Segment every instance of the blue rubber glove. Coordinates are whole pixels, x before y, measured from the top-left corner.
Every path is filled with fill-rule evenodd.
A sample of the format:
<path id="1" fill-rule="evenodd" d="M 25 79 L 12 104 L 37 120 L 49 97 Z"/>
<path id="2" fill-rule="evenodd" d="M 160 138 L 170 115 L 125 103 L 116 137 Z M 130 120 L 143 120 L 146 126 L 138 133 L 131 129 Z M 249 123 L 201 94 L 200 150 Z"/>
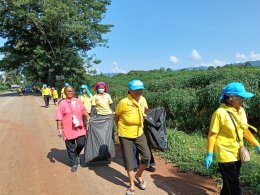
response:
<path id="1" fill-rule="evenodd" d="M 256 147 L 257 150 L 260 155 L 260 145 Z"/>
<path id="2" fill-rule="evenodd" d="M 211 165 L 213 161 L 213 152 L 207 152 L 207 153 L 204 160 L 204 164 L 207 170 L 208 170 L 208 169 Z"/>

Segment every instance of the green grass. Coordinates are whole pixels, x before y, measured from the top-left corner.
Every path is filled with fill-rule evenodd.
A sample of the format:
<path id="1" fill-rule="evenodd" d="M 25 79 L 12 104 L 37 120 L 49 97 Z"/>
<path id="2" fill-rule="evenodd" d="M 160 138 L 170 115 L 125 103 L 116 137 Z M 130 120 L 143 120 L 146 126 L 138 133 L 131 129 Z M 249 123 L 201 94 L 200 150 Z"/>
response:
<path id="1" fill-rule="evenodd" d="M 183 172 L 192 172 L 200 175 L 212 177 L 216 181 L 218 185 L 221 185 L 221 177 L 218 171 L 218 166 L 215 160 L 209 170 L 206 170 L 204 166 L 204 158 L 206 151 L 207 139 L 199 133 L 187 134 L 181 131 L 170 129 L 168 132 L 168 144 L 169 148 L 167 152 L 161 152 L 160 155 L 175 166 L 176 166 Z M 248 147 L 250 151 L 251 161 L 242 165 L 240 177 L 241 184 L 244 192 L 251 194 L 260 194 L 260 155 L 256 153 L 256 150 L 248 144 Z"/>

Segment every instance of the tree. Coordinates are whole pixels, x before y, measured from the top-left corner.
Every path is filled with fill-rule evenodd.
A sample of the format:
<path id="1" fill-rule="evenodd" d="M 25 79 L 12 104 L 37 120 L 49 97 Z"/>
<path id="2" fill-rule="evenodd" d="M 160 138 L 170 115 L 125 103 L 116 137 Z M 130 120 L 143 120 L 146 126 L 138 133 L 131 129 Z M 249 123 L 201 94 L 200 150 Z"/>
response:
<path id="1" fill-rule="evenodd" d="M 111 4 L 110 0 L 70 0 L 66 1 L 62 0 L 20 0 L 14 1 L 4 0 L 0 0 L 0 36 L 8 40 L 4 46 L 0 48 L 0 52 L 6 55 L 0 62 L 0 70 L 7 70 L 16 68 L 20 68 L 25 75 L 30 77 L 35 80 L 41 79 L 44 82 L 52 82 L 56 75 L 64 75 L 66 79 L 72 76 L 70 75 L 82 76 L 85 71 L 84 63 L 85 64 L 84 58 L 88 58 L 88 67 L 90 58 L 87 54 L 88 51 L 97 46 L 106 46 L 107 40 L 101 36 L 110 31 L 111 25 L 101 24 L 107 6 Z"/>

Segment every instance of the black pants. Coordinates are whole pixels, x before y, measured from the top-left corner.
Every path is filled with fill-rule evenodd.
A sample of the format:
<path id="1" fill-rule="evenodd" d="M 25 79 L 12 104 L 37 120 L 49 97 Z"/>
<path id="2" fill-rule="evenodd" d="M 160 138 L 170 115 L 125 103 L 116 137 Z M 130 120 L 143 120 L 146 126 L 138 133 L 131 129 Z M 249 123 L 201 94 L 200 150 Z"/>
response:
<path id="1" fill-rule="evenodd" d="M 220 195 L 241 195 L 242 193 L 240 186 L 239 179 L 241 165 L 241 161 L 235 161 L 237 162 L 219 163 L 218 163 L 222 177 L 223 183 L 223 187 L 222 187 Z"/>
<path id="2" fill-rule="evenodd" d="M 49 95 L 44 95 L 43 99 L 44 97 L 45 107 L 47 107 L 49 106 Z"/>
<path id="3" fill-rule="evenodd" d="M 67 140 L 65 140 L 65 142 L 68 154 L 69 159 L 72 166 L 78 164 L 78 160 L 77 159 L 80 153 L 84 147 L 85 145 L 85 135 L 83 136 L 81 136 L 75 139 Z"/>

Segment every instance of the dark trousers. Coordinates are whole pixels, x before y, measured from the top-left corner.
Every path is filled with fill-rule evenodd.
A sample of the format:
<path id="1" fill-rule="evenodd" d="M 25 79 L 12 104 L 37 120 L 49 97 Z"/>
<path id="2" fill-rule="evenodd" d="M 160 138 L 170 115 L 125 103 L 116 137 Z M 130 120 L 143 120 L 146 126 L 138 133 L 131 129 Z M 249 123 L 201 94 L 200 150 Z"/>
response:
<path id="1" fill-rule="evenodd" d="M 66 146 L 69 159 L 72 166 L 78 164 L 78 159 L 76 158 L 78 158 L 80 153 L 84 147 L 85 145 L 85 136 L 81 136 L 75 139 L 67 140 L 65 140 L 65 144 Z"/>
<path id="2" fill-rule="evenodd" d="M 134 157 L 134 167 L 137 168 L 139 167 L 140 163 L 139 153 L 135 144 L 134 145 L 133 149 Z M 149 148 L 150 149 L 151 157 L 149 164 L 149 166 L 155 166 L 155 162 L 151 149 Z"/>
<path id="3" fill-rule="evenodd" d="M 49 105 L 49 95 L 44 95 L 43 99 L 44 97 L 45 106 L 48 107 Z"/>
<path id="4" fill-rule="evenodd" d="M 241 195 L 242 193 L 240 186 L 239 179 L 241 165 L 241 161 L 235 161 L 237 162 L 219 163 L 218 163 L 220 170 L 222 176 L 223 184 L 220 195 Z"/>

